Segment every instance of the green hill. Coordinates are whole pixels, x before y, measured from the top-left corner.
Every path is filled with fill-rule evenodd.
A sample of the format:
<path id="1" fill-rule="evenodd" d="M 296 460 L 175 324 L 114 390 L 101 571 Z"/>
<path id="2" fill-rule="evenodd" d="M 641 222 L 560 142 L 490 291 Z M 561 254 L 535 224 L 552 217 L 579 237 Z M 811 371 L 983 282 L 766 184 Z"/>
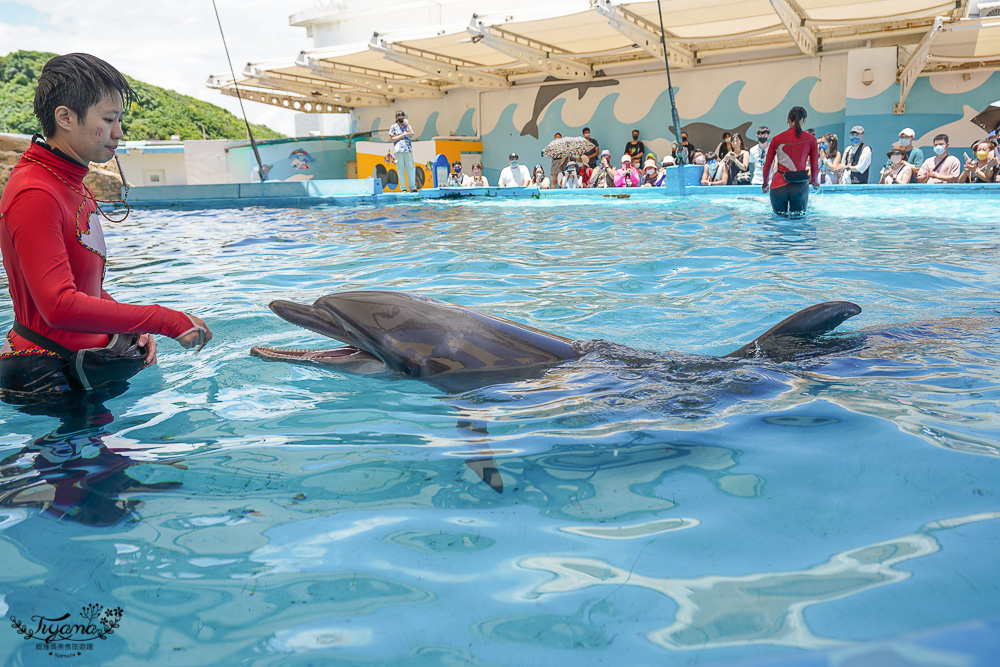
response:
<path id="1" fill-rule="evenodd" d="M 210 139 L 246 139 L 246 129 L 243 119 L 215 105 L 125 76 L 140 100 L 128 110 L 123 124 L 126 140 L 169 139 L 171 135 L 179 135 L 181 140 Z M 32 111 L 36 79 L 45 63 L 56 54 L 27 51 L 19 51 L 0 58 L 0 130 L 12 133 L 29 134 L 40 133 L 40 127 Z M 285 136 L 265 126 L 250 124 L 256 139 L 280 138 Z"/>

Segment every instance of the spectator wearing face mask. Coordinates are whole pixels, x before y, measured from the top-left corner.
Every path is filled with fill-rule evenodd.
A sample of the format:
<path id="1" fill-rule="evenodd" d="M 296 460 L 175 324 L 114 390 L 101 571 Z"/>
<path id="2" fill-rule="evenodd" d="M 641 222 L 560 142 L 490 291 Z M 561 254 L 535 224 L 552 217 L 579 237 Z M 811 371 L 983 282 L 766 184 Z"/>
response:
<path id="1" fill-rule="evenodd" d="M 717 146 L 715 152 L 720 159 L 724 159 L 727 154 L 733 150 L 731 138 L 732 136 L 730 132 L 726 131 L 722 135 L 722 140 Z"/>
<path id="2" fill-rule="evenodd" d="M 456 161 L 452 167 L 452 172 L 449 176 L 447 184 L 447 187 L 471 187 L 472 178 L 468 175 L 463 173 L 463 167 L 461 161 Z"/>
<path id="3" fill-rule="evenodd" d="M 765 181 L 764 167 L 768 146 L 770 139 L 770 129 L 766 126 L 760 126 L 756 132 L 757 144 L 750 149 L 750 160 L 753 173 L 752 175 L 751 184 L 759 186 L 763 185 Z"/>
<path id="4" fill-rule="evenodd" d="M 992 153 L 992 144 L 988 141 L 982 141 L 975 147 L 975 160 L 967 158 L 964 169 L 959 179 L 959 183 L 990 183 L 995 182 L 1000 171 L 997 159 Z"/>
<path id="5" fill-rule="evenodd" d="M 717 156 L 715 152 L 710 152 L 704 155 L 705 163 L 701 181 L 702 185 L 726 185 L 728 178 L 728 171 L 725 162 L 717 160 Z"/>
<path id="6" fill-rule="evenodd" d="M 519 158 L 516 152 L 509 155 L 509 165 L 502 170 L 498 180 L 498 187 L 523 187 L 529 185 L 531 180 L 531 175 L 527 167 L 519 163 Z"/>
<path id="7" fill-rule="evenodd" d="M 593 170 L 588 182 L 591 187 L 602 188 L 609 188 L 615 186 L 616 169 L 611 165 L 611 152 L 606 150 L 601 153 L 599 166 Z"/>
<path id="8" fill-rule="evenodd" d="M 900 148 L 903 152 L 903 162 L 910 166 L 915 175 L 922 165 L 925 159 L 922 149 L 914 145 L 915 133 L 912 128 L 905 128 L 900 131 L 898 141 L 892 148 Z M 890 166 L 888 160 L 884 166 Z"/>
<path id="9" fill-rule="evenodd" d="M 615 187 L 639 187 L 641 178 L 638 172 L 632 164 L 631 158 L 627 155 L 623 155 L 621 159 L 621 164 L 615 177 Z"/>
<path id="10" fill-rule="evenodd" d="M 850 144 L 844 152 L 842 163 L 847 173 L 847 184 L 867 184 L 869 180 L 869 174 L 872 158 L 871 148 L 864 143 L 864 127 L 857 125 L 850 130 Z"/>
<path id="11" fill-rule="evenodd" d="M 654 158 L 649 156 L 644 163 L 642 179 L 641 180 L 640 187 L 654 187 L 659 179 L 659 172 Z"/>
<path id="12" fill-rule="evenodd" d="M 917 182 L 933 184 L 940 183 L 956 183 L 962 170 L 961 164 L 958 158 L 948 153 L 949 137 L 945 134 L 935 135 L 933 149 L 936 157 L 926 159 L 917 174 Z"/>
<path id="13" fill-rule="evenodd" d="M 841 162 L 841 153 L 838 147 L 838 138 L 836 134 L 828 133 L 821 136 L 818 141 L 820 172 L 820 181 L 821 185 L 835 185 L 839 183 L 841 175 L 845 170 Z"/>
<path id="14" fill-rule="evenodd" d="M 910 182 L 914 171 L 904 159 L 905 153 L 902 148 L 896 147 L 887 153 L 889 160 L 889 166 L 882 169 L 880 176 L 880 184 L 905 184 Z"/>
<path id="15" fill-rule="evenodd" d="M 582 177 L 578 170 L 578 165 L 575 161 L 571 161 L 566 164 L 562 174 L 561 173 L 560 187 L 566 189 L 576 189 L 584 187 L 584 182 Z"/>
<path id="16" fill-rule="evenodd" d="M 679 147 L 675 144 L 672 151 L 672 155 L 679 164 L 689 164 L 693 163 L 694 156 L 698 149 L 690 142 L 686 132 L 680 132 L 681 143 Z"/>
<path id="17" fill-rule="evenodd" d="M 643 142 L 639 139 L 640 133 L 638 129 L 633 129 L 632 134 L 632 140 L 626 143 L 624 153 L 632 158 L 637 157 L 641 159 L 645 154 L 646 150 Z"/>

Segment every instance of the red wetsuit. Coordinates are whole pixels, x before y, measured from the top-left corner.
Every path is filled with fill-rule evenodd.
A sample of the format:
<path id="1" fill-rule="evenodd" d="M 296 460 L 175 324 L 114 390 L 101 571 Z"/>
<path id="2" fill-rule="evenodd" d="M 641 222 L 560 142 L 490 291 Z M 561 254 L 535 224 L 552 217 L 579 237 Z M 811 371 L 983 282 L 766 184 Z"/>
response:
<path id="1" fill-rule="evenodd" d="M 0 201 L 0 250 L 7 275 L 16 321 L 71 350 L 107 346 L 111 333 L 152 333 L 176 337 L 193 328 L 193 323 L 184 313 L 157 305 L 140 306 L 118 303 L 101 287 L 105 271 L 105 244 L 96 204 L 73 191 L 84 192 L 83 180 L 88 168 L 53 151 L 45 145 L 34 141 L 13 169 Z M 29 354 L 52 355 L 10 331 L 2 357 Z M 63 183 L 52 172 L 56 173 L 70 185 Z"/>
<path id="2" fill-rule="evenodd" d="M 812 167 L 811 180 L 814 185 L 819 186 L 818 148 L 816 139 L 813 135 L 803 130 L 797 138 L 794 128 L 789 128 L 771 139 L 763 169 L 765 176 L 769 173 L 776 156 L 776 151 L 780 149 L 794 162 L 796 168 L 790 170 L 803 170 L 807 169 L 807 164 Z M 788 185 L 781 173 L 790 169 L 780 163 L 773 173 L 770 185 L 772 189 Z"/>

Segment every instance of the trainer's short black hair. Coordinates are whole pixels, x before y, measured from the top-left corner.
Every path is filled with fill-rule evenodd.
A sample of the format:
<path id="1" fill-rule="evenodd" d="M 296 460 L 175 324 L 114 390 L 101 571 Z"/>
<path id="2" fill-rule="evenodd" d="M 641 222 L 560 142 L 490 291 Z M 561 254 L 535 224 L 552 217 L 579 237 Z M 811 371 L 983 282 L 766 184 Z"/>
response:
<path id="1" fill-rule="evenodd" d="M 98 103 L 108 94 L 119 93 L 127 109 L 137 96 L 122 74 L 107 62 L 89 54 L 72 53 L 50 59 L 44 66 L 39 76 L 34 99 L 34 114 L 38 119 L 45 137 L 54 136 L 56 129 L 54 111 L 60 106 L 65 106 L 75 112 L 81 124 L 90 108 Z"/>

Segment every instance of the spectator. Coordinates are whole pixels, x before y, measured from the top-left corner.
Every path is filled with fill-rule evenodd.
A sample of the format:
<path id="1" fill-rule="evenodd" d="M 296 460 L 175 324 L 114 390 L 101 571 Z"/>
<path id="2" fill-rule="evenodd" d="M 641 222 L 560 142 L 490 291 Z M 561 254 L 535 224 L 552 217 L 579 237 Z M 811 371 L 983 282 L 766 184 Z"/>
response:
<path id="1" fill-rule="evenodd" d="M 869 180 L 869 171 L 872 159 L 872 149 L 864 143 L 864 128 L 858 124 L 850 130 L 850 145 L 844 152 L 842 165 L 848 173 L 849 184 L 867 184 Z"/>
<path id="2" fill-rule="evenodd" d="M 598 141 L 591 137 L 591 132 L 589 127 L 585 127 L 582 132 L 584 138 L 588 140 L 592 144 L 592 148 L 583 155 L 587 158 L 588 165 L 592 168 L 596 167 L 600 150 Z"/>
<path id="3" fill-rule="evenodd" d="M 692 163 L 696 165 L 702 166 L 706 164 L 706 156 L 703 152 L 699 150 L 695 150 L 692 155 Z"/>
<path id="4" fill-rule="evenodd" d="M 631 165 L 634 170 L 639 174 L 641 179 L 642 171 L 642 157 L 631 156 Z"/>
<path id="5" fill-rule="evenodd" d="M 957 157 L 948 153 L 949 137 L 945 134 L 940 134 L 934 137 L 934 152 L 937 157 L 925 160 L 917 174 L 917 181 L 921 183 L 935 184 L 940 183 L 953 183 L 957 181 L 962 169 L 961 163 Z"/>
<path id="6" fill-rule="evenodd" d="M 751 185 L 763 185 L 765 181 L 765 175 L 763 172 L 763 167 L 766 157 L 768 146 L 770 139 L 770 129 L 766 126 L 761 126 L 757 129 L 756 136 L 758 143 L 749 150 L 753 173 L 751 181 Z"/>
<path id="7" fill-rule="evenodd" d="M 836 134 L 828 133 L 821 136 L 818 142 L 820 171 L 820 181 L 821 185 L 835 185 L 840 183 L 841 175 L 844 171 L 841 161 L 841 155 L 838 145 L 838 138 Z"/>
<path id="8" fill-rule="evenodd" d="M 482 174 L 482 165 L 479 163 L 474 163 L 472 169 L 471 187 L 489 187 L 488 180 Z"/>
<path id="9" fill-rule="evenodd" d="M 616 170 L 611 164 L 611 156 L 610 151 L 603 151 L 600 156 L 600 163 L 598 167 L 593 170 L 588 182 L 591 187 L 602 188 L 614 187 L 615 183 Z"/>
<path id="10" fill-rule="evenodd" d="M 402 192 L 405 183 L 406 192 L 413 192 L 417 190 L 415 165 L 412 150 L 411 138 L 415 133 L 403 110 L 396 110 L 396 122 L 389 130 L 389 135 L 393 143 L 393 156 L 397 165 L 397 172 L 400 179 L 399 183 Z"/>
<path id="11" fill-rule="evenodd" d="M 562 175 L 562 179 L 560 185 L 561 188 L 571 189 L 584 188 L 584 183 L 582 177 L 578 172 L 578 164 L 574 161 L 568 161 Z"/>
<path id="12" fill-rule="evenodd" d="M 779 215 L 791 217 L 804 214 L 807 206 L 810 180 L 817 191 L 820 187 L 818 159 L 818 148 L 816 138 L 811 134 L 802 130 L 801 125 L 807 114 L 803 107 L 795 106 L 789 111 L 787 119 L 789 129 L 777 135 L 770 144 L 765 164 L 765 171 L 771 175 L 770 186 L 766 182 L 762 187 L 762 191 L 770 191 L 770 199 L 773 211 Z M 773 172 L 770 167 L 775 164 Z"/>
<path id="13" fill-rule="evenodd" d="M 704 155 L 705 162 L 701 182 L 702 185 L 726 185 L 728 180 L 728 173 L 725 161 L 719 161 L 715 152 L 710 152 Z"/>
<path id="14" fill-rule="evenodd" d="M 553 186 L 557 186 L 559 180 L 559 176 L 564 168 L 565 164 L 567 163 L 569 158 L 564 156 L 564 157 L 551 159 L 550 172 L 551 182 Z M 554 140 L 563 138 L 560 132 L 555 132 L 553 141 Z"/>
<path id="15" fill-rule="evenodd" d="M 990 183 L 995 182 L 1000 171 L 997 158 L 991 153 L 993 149 L 992 142 L 984 140 L 977 145 L 975 151 L 975 160 L 966 159 L 965 167 L 959 179 L 959 183 Z"/>
<path id="16" fill-rule="evenodd" d="M 529 185 L 531 181 L 531 175 L 527 167 L 519 163 L 519 158 L 517 154 L 512 152 L 509 156 L 509 166 L 502 170 L 498 179 L 498 187 L 523 187 Z"/>
<path id="17" fill-rule="evenodd" d="M 550 189 L 550 180 L 545 175 L 544 169 L 540 164 L 536 164 L 533 171 L 531 184 L 541 189 Z"/>
<path id="18" fill-rule="evenodd" d="M 661 168 L 660 168 L 655 186 L 658 187 L 665 186 L 667 174 L 667 167 L 674 166 L 675 164 L 675 159 L 671 156 L 665 156 L 661 162 Z"/>
<path id="19" fill-rule="evenodd" d="M 646 159 L 644 166 L 644 173 L 641 182 L 641 187 L 654 187 L 659 179 L 659 172 L 654 157 L 650 157 Z"/>
<path id="20" fill-rule="evenodd" d="M 617 172 L 615 178 L 615 187 L 637 187 L 640 183 L 640 176 L 638 172 L 632 164 L 632 161 L 628 155 L 623 155 L 621 159 L 621 167 Z"/>
<path id="21" fill-rule="evenodd" d="M 696 147 L 690 143 L 686 132 L 681 132 L 681 140 L 680 151 L 678 151 L 678 146 L 675 144 L 672 151 L 672 156 L 677 160 L 679 164 L 688 164 L 693 162 L 694 155 L 697 151 Z"/>
<path id="22" fill-rule="evenodd" d="M 720 159 L 724 159 L 726 155 L 732 152 L 731 133 L 725 130 L 722 135 L 722 141 L 717 146 L 715 152 Z"/>
<path id="23" fill-rule="evenodd" d="M 880 184 L 905 184 L 910 182 L 913 174 L 912 167 L 904 161 L 905 151 L 898 146 L 890 150 L 887 154 L 889 158 L 889 166 L 882 169 L 880 176 Z"/>
<path id="24" fill-rule="evenodd" d="M 462 173 L 463 166 L 460 161 L 453 162 L 452 172 L 449 176 L 447 184 L 447 187 L 471 187 L 472 178 L 466 174 Z"/>
<path id="25" fill-rule="evenodd" d="M 914 130 L 910 128 L 905 128 L 900 131 L 898 143 L 894 147 L 900 147 L 904 152 L 904 156 L 903 161 L 909 165 L 913 173 L 916 174 L 924 162 L 925 157 L 921 149 L 913 144 L 915 136 Z M 890 162 L 886 162 L 885 166 L 890 166 Z"/>
<path id="26" fill-rule="evenodd" d="M 643 142 L 639 140 L 640 133 L 638 129 L 633 129 L 632 134 L 632 140 L 626 143 L 625 147 L 624 154 L 633 158 L 636 157 L 642 158 L 645 154 L 646 150 Z"/>
<path id="27" fill-rule="evenodd" d="M 589 180 L 591 176 L 593 171 L 585 159 L 579 163 L 578 169 L 582 184 L 584 188 L 588 187 Z"/>
<path id="28" fill-rule="evenodd" d="M 751 183 L 752 177 L 752 173 L 750 169 L 750 156 L 749 151 L 745 149 L 742 136 L 738 133 L 731 134 L 731 142 L 732 150 L 724 157 L 728 174 L 727 184 L 732 185 L 746 185 Z"/>

